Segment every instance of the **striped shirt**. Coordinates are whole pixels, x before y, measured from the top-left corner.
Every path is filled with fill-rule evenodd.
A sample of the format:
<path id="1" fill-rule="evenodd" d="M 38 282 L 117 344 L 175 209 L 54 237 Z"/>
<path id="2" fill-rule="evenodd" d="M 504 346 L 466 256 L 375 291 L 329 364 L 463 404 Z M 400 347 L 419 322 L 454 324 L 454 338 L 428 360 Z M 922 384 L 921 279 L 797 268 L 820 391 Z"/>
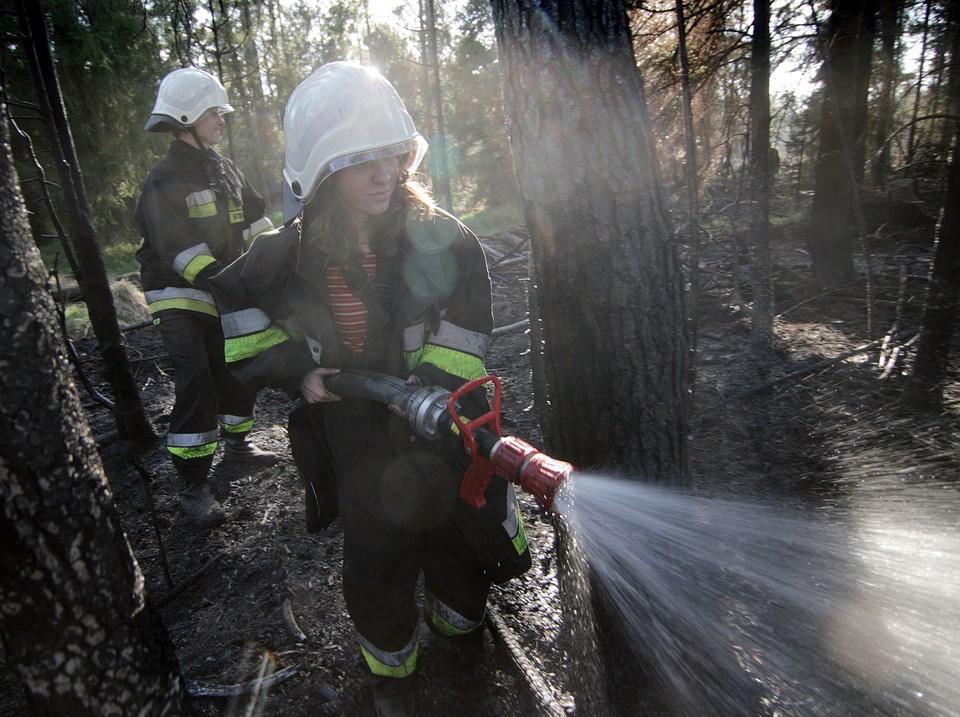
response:
<path id="1" fill-rule="evenodd" d="M 327 278 L 329 293 L 334 315 L 336 332 L 341 342 L 356 354 L 362 354 L 367 334 L 367 311 L 361 300 L 348 288 L 340 268 L 335 266 L 327 266 Z M 365 253 L 362 266 L 367 276 L 373 276 L 376 269 L 376 256 L 371 253 Z"/>

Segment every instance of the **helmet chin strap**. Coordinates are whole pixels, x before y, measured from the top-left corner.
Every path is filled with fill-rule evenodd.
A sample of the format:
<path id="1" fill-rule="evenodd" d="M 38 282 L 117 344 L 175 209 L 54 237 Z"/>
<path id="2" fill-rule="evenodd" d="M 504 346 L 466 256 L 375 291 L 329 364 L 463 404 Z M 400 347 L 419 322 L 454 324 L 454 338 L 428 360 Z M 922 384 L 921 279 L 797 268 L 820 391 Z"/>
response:
<path id="1" fill-rule="evenodd" d="M 195 125 L 192 125 L 187 128 L 188 131 L 195 141 L 199 149 L 205 152 L 208 149 L 200 138 L 196 130 Z"/>

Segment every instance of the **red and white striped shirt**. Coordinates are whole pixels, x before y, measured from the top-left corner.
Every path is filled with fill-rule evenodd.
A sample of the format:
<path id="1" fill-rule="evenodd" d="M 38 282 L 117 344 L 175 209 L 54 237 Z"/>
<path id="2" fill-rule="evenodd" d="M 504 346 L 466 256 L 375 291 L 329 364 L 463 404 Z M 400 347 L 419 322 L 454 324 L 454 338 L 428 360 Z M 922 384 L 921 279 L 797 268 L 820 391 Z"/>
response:
<path id="1" fill-rule="evenodd" d="M 340 341 L 356 354 L 362 354 L 367 334 L 367 311 L 361 300 L 348 288 L 340 268 L 335 266 L 328 266 L 327 271 L 328 289 L 334 315 L 336 332 Z M 377 261 L 374 253 L 365 253 L 362 266 L 368 276 L 374 276 Z"/>

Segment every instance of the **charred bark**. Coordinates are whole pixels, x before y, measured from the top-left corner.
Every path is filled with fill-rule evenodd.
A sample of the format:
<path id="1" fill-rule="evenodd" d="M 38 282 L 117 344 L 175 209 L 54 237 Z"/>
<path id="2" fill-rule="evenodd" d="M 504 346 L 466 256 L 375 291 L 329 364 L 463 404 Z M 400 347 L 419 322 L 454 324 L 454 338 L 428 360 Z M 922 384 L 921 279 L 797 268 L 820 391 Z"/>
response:
<path id="1" fill-rule="evenodd" d="M 751 319 L 751 331 L 755 346 L 762 351 L 771 350 L 773 346 L 773 313 L 772 266 L 770 236 L 770 195 L 771 191 L 770 102 L 769 89 L 770 67 L 770 0 L 754 0 L 754 23 L 751 56 L 751 84 L 750 88 L 751 132 L 750 191 L 751 199 L 751 245 L 753 252 L 753 309 Z"/>
<path id="2" fill-rule="evenodd" d="M 12 161 L 5 112 L 0 112 L 0 269 L 0 308 L 5 319 L 0 325 L 0 430 L 3 437 L 0 459 L 0 627 L 7 659 L 24 685 L 31 713 L 41 715 L 179 715 L 185 713 L 185 699 L 172 644 L 157 614 L 147 605 L 142 575 L 124 535 L 80 401 L 71 381 L 53 302 L 45 288 L 45 271 L 30 235 Z"/>
<path id="3" fill-rule="evenodd" d="M 910 409 L 937 412 L 941 409 L 943 401 L 943 389 L 947 380 L 952 336 L 956 321 L 960 286 L 960 132 L 955 137 L 943 207 L 938 226 L 934 258 L 929 277 L 915 362 L 902 399 L 904 406 Z"/>
<path id="4" fill-rule="evenodd" d="M 879 20 L 880 49 L 879 54 L 880 85 L 876 105 L 876 130 L 874 152 L 870 160 L 872 182 L 878 189 L 883 189 L 891 166 L 891 154 L 888 136 L 892 129 L 895 104 L 894 88 L 898 65 L 897 52 L 897 44 L 903 7 L 903 0 L 883 0 L 878 10 Z"/>
<path id="5" fill-rule="evenodd" d="M 548 441 L 551 451 L 583 468 L 614 468 L 647 480 L 685 480 L 691 368 L 689 331 L 679 251 L 667 219 L 660 190 L 659 173 L 623 0 L 537 2 L 493 0 L 492 4 L 501 61 L 511 144 L 536 266 L 540 326 L 549 404 L 538 407 L 550 413 Z"/>
<path id="6" fill-rule="evenodd" d="M 855 171 L 854 166 L 856 127 L 856 111 L 860 49 L 859 34 L 863 0 L 833 0 L 831 15 L 824 31 L 822 76 L 825 87 L 820 123 L 820 141 L 816 159 L 814 196 L 807 242 L 816 278 L 824 286 L 840 286 L 855 280 L 851 219 Z"/>
<path id="7" fill-rule="evenodd" d="M 16 0 L 17 12 L 22 31 L 25 37 L 24 48 L 28 58 L 39 104 L 45 119 L 68 209 L 70 230 L 80 270 L 77 278 L 82 290 L 107 376 L 113 390 L 115 403 L 114 414 L 120 434 L 138 451 L 154 444 L 156 436 L 143 408 L 127 359 L 126 350 L 118 324 L 108 277 L 101 257 L 78 162 L 48 39 L 43 11 L 39 3 L 28 0 Z"/>

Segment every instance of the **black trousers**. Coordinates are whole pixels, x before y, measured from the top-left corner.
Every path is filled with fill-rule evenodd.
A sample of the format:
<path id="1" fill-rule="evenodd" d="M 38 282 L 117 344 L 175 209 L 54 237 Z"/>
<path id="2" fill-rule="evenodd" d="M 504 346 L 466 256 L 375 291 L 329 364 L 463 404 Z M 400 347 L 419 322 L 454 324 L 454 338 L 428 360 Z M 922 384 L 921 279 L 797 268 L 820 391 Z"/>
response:
<path id="1" fill-rule="evenodd" d="M 410 643 L 418 627 L 416 590 L 419 574 L 423 573 L 426 589 L 445 604 L 467 619 L 479 622 L 483 618 L 490 581 L 477 557 L 454 520 L 453 508 L 458 496 L 462 470 L 445 458 L 441 447 L 411 435 L 405 420 L 393 415 L 381 403 L 354 399 L 323 405 L 323 423 L 329 454 L 336 472 L 336 487 L 344 541 L 343 589 L 347 608 L 360 635 L 385 653 L 399 650 Z"/>
<path id="2" fill-rule="evenodd" d="M 179 310 L 168 310 L 159 313 L 159 330 L 173 366 L 175 385 L 175 402 L 171 413 L 168 434 L 180 436 L 196 436 L 197 455 L 187 458 L 171 453 L 178 475 L 185 484 L 204 480 L 209 472 L 213 459 L 213 452 L 204 455 L 203 446 L 209 446 L 210 441 L 201 437 L 211 438 L 216 443 L 219 430 L 218 414 L 253 417 L 256 394 L 232 376 L 226 365 L 224 354 L 224 340 L 219 318 L 191 311 Z"/>

